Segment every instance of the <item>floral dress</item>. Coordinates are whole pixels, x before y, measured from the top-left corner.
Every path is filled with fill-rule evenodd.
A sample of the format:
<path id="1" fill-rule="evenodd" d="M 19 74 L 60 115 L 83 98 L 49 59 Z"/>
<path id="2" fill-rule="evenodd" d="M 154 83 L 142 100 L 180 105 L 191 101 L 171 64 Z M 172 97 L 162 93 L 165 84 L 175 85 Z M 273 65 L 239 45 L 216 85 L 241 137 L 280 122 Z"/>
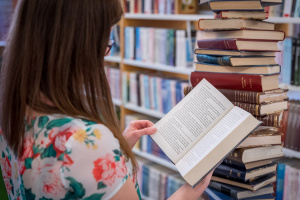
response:
<path id="1" fill-rule="evenodd" d="M 23 151 L 23 155 L 17 158 L 10 149 L 4 139 L 2 134 L 0 134 L 0 152 L 2 173 L 9 199 L 19 199 L 28 200 L 35 199 L 39 200 L 62 199 L 79 199 L 90 200 L 109 199 L 115 195 L 121 188 L 129 176 L 134 181 L 137 192 L 140 198 L 139 188 L 137 183 L 136 176 L 132 171 L 132 166 L 130 161 L 126 162 L 118 141 L 106 126 L 82 119 L 69 117 L 62 115 L 51 115 L 32 118 L 27 118 Z"/>

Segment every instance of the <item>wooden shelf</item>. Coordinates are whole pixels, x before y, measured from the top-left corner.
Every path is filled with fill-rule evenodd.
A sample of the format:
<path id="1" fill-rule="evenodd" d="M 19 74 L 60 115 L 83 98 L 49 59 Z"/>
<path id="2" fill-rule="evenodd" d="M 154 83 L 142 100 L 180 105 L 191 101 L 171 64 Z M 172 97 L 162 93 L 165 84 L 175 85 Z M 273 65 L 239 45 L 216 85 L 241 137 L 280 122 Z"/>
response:
<path id="1" fill-rule="evenodd" d="M 300 152 L 292 150 L 287 148 L 283 148 L 283 152 L 286 157 L 288 157 L 300 159 Z"/>
<path id="2" fill-rule="evenodd" d="M 117 106 L 122 106 L 122 100 L 113 98 L 113 104 Z"/>
<path id="3" fill-rule="evenodd" d="M 121 61 L 121 57 L 117 56 L 106 56 L 104 59 L 105 61 L 110 62 L 120 63 Z"/>
<path id="4" fill-rule="evenodd" d="M 162 113 L 157 111 L 151 110 L 141 107 L 135 105 L 130 103 L 126 103 L 128 104 L 124 104 L 124 108 L 129 110 L 137 112 L 143 114 L 156 118 L 160 118 L 159 119 L 165 116 L 166 115 Z"/>
<path id="5" fill-rule="evenodd" d="M 155 70 L 168 72 L 175 73 L 179 74 L 190 75 L 192 71 L 194 71 L 193 67 L 189 68 L 180 67 L 176 67 L 167 65 L 152 63 L 148 63 L 146 62 L 133 60 L 125 59 L 123 62 L 124 64 L 133 66 L 142 68 L 151 69 Z"/>
<path id="6" fill-rule="evenodd" d="M 160 20 L 179 21 L 197 21 L 200 19 L 213 19 L 214 17 L 214 15 L 208 15 L 194 14 L 190 15 L 172 14 L 138 14 L 126 13 L 125 15 L 125 19 L 130 19 L 149 20 Z M 276 23 L 282 23 L 287 24 L 285 23 L 296 24 L 300 24 L 300 18 L 292 17 L 272 17 L 264 21 L 266 21 Z"/>
<path id="7" fill-rule="evenodd" d="M 141 151 L 137 149 L 133 149 L 133 153 L 139 156 L 156 163 L 173 170 L 176 171 L 178 171 L 174 164 L 169 161 L 166 160 L 158 157 L 154 155 L 144 152 Z"/>

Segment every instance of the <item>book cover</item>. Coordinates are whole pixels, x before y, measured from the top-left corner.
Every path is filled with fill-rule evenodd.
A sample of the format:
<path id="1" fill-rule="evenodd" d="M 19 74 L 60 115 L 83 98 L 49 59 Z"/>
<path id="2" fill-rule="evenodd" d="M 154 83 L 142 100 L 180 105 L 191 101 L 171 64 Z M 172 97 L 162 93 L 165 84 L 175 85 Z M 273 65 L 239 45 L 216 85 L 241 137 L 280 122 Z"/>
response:
<path id="1" fill-rule="evenodd" d="M 219 89 L 229 89 L 247 91 L 262 92 L 275 89 L 278 89 L 278 75 L 274 75 L 266 76 L 261 75 L 239 74 L 230 74 L 230 82 L 229 80 L 228 82 L 228 76 L 229 74 L 223 73 L 198 72 L 192 72 L 191 75 L 190 80 L 193 87 L 195 87 L 201 80 L 205 78 L 206 79 L 215 87 Z"/>

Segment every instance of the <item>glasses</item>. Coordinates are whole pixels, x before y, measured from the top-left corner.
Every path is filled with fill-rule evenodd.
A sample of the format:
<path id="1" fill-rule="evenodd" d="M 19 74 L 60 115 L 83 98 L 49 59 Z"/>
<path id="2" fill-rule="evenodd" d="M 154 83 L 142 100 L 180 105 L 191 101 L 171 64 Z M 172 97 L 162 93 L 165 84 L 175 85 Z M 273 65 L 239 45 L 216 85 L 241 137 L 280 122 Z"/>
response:
<path id="1" fill-rule="evenodd" d="M 110 52 L 115 43 L 115 41 L 113 40 L 109 40 L 109 42 L 107 46 L 107 50 L 105 55 L 108 55 Z"/>

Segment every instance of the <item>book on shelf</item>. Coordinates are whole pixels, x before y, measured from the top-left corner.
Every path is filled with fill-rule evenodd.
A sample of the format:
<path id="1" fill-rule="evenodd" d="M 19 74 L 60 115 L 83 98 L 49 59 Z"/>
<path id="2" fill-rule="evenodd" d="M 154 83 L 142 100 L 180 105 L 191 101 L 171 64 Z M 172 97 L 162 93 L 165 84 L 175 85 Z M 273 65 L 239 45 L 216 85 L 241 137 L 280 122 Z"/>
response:
<path id="1" fill-rule="evenodd" d="M 274 30 L 275 24 L 273 23 L 256 20 L 244 19 L 200 19 L 198 23 L 198 26 L 199 30 L 221 30 L 248 29 Z"/>
<path id="2" fill-rule="evenodd" d="M 280 145 L 271 145 L 269 146 L 264 146 L 252 148 L 240 148 L 236 149 L 230 153 L 230 155 L 226 158 L 237 162 L 244 163 L 249 163 L 267 159 L 271 159 L 281 157 L 283 156 L 282 150 L 282 146 Z"/>
<path id="3" fill-rule="evenodd" d="M 193 88 L 194 87 L 204 78 L 207 80 L 215 87 L 219 89 L 228 89 L 246 91 L 260 92 L 264 92 L 270 90 L 279 89 L 278 80 L 279 75 L 270 75 L 266 76 L 262 75 L 238 74 L 230 74 L 230 81 L 228 81 L 228 78 L 229 74 L 227 73 L 222 73 L 202 72 L 192 72 L 191 75 L 190 80 Z"/>
<path id="4" fill-rule="evenodd" d="M 199 72 L 207 72 L 224 73 L 228 73 L 233 74 L 231 73 L 240 74 L 249 74 L 266 75 L 279 74 L 281 70 L 281 69 L 280 65 L 265 65 L 245 66 L 226 66 L 213 64 L 203 63 L 197 62 L 195 65 L 196 71 Z"/>
<path id="5" fill-rule="evenodd" d="M 239 39 L 253 40 L 272 41 L 283 41 L 285 38 L 285 34 L 283 31 L 267 30 L 255 30 L 246 29 L 242 30 L 233 30 L 217 31 L 211 32 L 213 31 L 201 31 L 203 39 L 230 39 L 234 38 Z"/>
<path id="6" fill-rule="evenodd" d="M 215 18 L 220 19 L 250 19 L 261 20 L 268 19 L 268 12 L 262 11 L 235 11 L 231 10 L 229 11 L 222 11 L 215 15 Z"/>
<path id="7" fill-rule="evenodd" d="M 272 160 L 271 159 L 263 160 L 258 161 L 249 163 L 244 163 L 240 161 L 231 160 L 226 158 L 226 159 L 223 160 L 222 164 L 227 165 L 231 167 L 236 168 L 247 170 L 248 170 L 262 166 L 268 165 L 272 163 Z"/>
<path id="8" fill-rule="evenodd" d="M 252 181 L 248 181 L 244 182 L 244 181 L 233 180 L 225 178 L 214 176 L 213 175 L 211 180 L 214 181 L 227 184 L 229 185 L 236 186 L 241 188 L 248 189 L 254 191 L 255 191 L 267 185 L 276 181 L 276 174 L 272 173 L 270 173 L 268 174 L 255 179 Z"/>
<path id="9" fill-rule="evenodd" d="M 275 163 L 268 165 L 255 168 L 254 168 L 250 170 L 244 170 L 236 168 L 233 168 L 226 165 L 219 165 L 214 171 L 214 175 L 216 176 L 233 179 L 235 180 L 246 181 L 259 177 L 272 172 L 273 173 L 276 171 L 277 165 L 278 164 Z"/>
<path id="10" fill-rule="evenodd" d="M 201 54 L 215 56 L 233 56 L 238 57 L 255 56 L 257 57 L 262 56 L 269 57 L 273 57 L 275 56 L 275 52 L 256 51 L 245 51 L 227 50 L 211 49 L 201 48 L 203 49 L 198 48 L 196 49 L 195 50 L 195 54 Z"/>
<path id="11" fill-rule="evenodd" d="M 215 88 L 208 82 L 208 81 L 204 80 L 163 118 L 159 122 L 155 124 L 158 130 L 154 135 L 151 135 L 152 138 L 165 153 L 175 165 L 183 177 L 190 185 L 195 186 L 214 168 L 256 128 L 260 125 L 260 122 L 254 118 L 251 114 L 235 106 Z M 174 138 L 181 138 L 179 140 Z"/>
<path id="12" fill-rule="evenodd" d="M 266 185 L 266 186 L 259 189 L 254 192 L 249 190 L 226 184 L 222 183 L 214 182 L 216 181 L 211 181 L 209 185 L 209 187 L 214 189 L 235 199 L 242 199 L 251 197 L 255 197 L 263 195 L 275 193 L 274 192 L 273 184 Z"/>
<path id="13" fill-rule="evenodd" d="M 216 49 L 223 50 L 229 50 L 248 51 L 275 51 L 275 52 L 279 51 L 277 44 L 277 41 L 258 40 L 238 39 L 228 38 L 230 39 L 223 39 L 216 37 L 219 39 L 202 39 L 197 41 L 198 48 L 202 49 L 204 48 L 218 50 Z"/>
<path id="14" fill-rule="evenodd" d="M 290 105 L 288 114 L 287 118 L 288 118 L 286 126 L 286 130 L 285 143 L 285 147 L 296 151 L 300 151 L 300 131 L 299 133 L 300 127 L 300 105 L 299 101 L 290 101 Z"/>
<path id="15" fill-rule="evenodd" d="M 235 56 L 222 56 L 220 55 L 216 56 L 201 54 L 197 54 L 197 61 L 200 63 L 212 64 L 216 65 L 229 66 L 234 66 L 232 67 L 239 66 L 247 66 L 260 67 L 264 65 L 276 65 L 275 56 L 271 57 L 259 56 L 249 56 L 245 57 Z"/>
<path id="16" fill-rule="evenodd" d="M 209 200 L 235 200 L 235 198 L 229 196 L 223 193 L 218 191 L 211 187 L 207 187 L 209 188 L 204 192 L 209 195 Z M 275 200 L 275 196 L 274 198 L 273 194 L 264 194 L 266 195 L 255 196 L 253 197 L 243 198 L 243 200 Z"/>

